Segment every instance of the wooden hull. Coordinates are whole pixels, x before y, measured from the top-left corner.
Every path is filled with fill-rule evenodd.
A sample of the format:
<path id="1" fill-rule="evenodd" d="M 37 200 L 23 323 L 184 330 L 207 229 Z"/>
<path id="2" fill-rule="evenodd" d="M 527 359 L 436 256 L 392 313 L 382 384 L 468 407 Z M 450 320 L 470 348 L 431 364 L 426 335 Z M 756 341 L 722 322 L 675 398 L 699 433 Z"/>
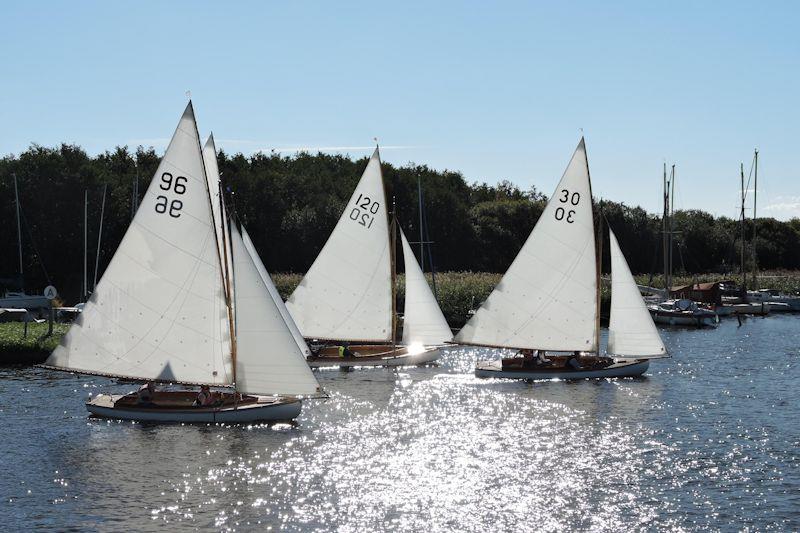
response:
<path id="1" fill-rule="evenodd" d="M 352 345 L 348 348 L 356 355 L 352 356 L 339 357 L 338 346 L 327 346 L 321 349 L 318 354 L 307 358 L 308 363 L 311 368 L 324 368 L 389 367 L 409 366 L 429 364 L 437 360 L 440 356 L 440 347 L 425 347 L 423 352 L 409 351 L 409 347 L 400 345 Z"/>
<path id="2" fill-rule="evenodd" d="M 633 377 L 642 375 L 649 367 L 649 360 L 617 361 L 610 365 L 602 368 L 590 368 L 579 370 L 575 370 L 568 367 L 544 368 L 540 369 L 534 368 L 504 369 L 501 360 L 478 362 L 474 371 L 477 378 L 498 378 L 539 380 L 554 379 L 569 380 L 582 379 L 605 378 Z"/>
<path id="3" fill-rule="evenodd" d="M 191 400 L 197 393 L 177 392 L 159 392 L 154 399 L 155 407 L 135 405 L 135 401 L 128 401 L 132 395 L 111 395 L 101 394 L 86 403 L 87 410 L 93 415 L 98 417 L 145 422 L 176 423 L 241 423 L 289 421 L 297 417 L 301 411 L 301 401 L 293 398 L 257 396 L 247 396 L 243 402 L 235 405 L 228 403 L 219 407 L 191 407 Z"/>

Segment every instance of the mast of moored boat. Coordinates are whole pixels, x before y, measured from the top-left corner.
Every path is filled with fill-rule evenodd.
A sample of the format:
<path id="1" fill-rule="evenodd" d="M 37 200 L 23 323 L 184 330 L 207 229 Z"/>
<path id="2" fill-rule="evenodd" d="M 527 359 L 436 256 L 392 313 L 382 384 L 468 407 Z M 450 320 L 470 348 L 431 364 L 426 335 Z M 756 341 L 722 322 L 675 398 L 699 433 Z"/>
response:
<path id="1" fill-rule="evenodd" d="M 99 266 L 99 260 L 101 248 L 102 233 L 104 220 L 104 215 L 107 192 L 107 182 L 104 186 L 101 206 L 101 210 L 100 223 L 98 233 L 98 237 L 95 266 L 93 282 L 93 293 L 97 286 L 97 278 Z"/>
<path id="2" fill-rule="evenodd" d="M 85 303 L 88 296 L 88 189 L 85 190 L 84 207 L 84 243 L 83 266 L 83 281 L 81 297 L 81 302 Z"/>
<path id="3" fill-rule="evenodd" d="M 15 197 L 16 219 L 17 225 L 18 247 L 18 254 L 20 278 L 20 289 L 24 291 L 23 285 L 24 283 L 22 244 L 20 206 L 17 179 L 16 173 L 13 173 Z"/>
<path id="4" fill-rule="evenodd" d="M 745 188 L 743 163 L 740 163 L 741 193 L 741 207 L 740 214 L 741 236 L 741 258 L 740 271 L 742 279 L 742 284 L 741 291 L 742 297 L 746 297 L 746 289 L 747 285 L 746 280 L 745 257 L 745 240 L 746 236 L 745 229 Z"/>
<path id="5" fill-rule="evenodd" d="M 753 211 L 753 227 L 752 250 L 753 274 L 753 286 L 754 290 L 757 289 L 757 257 L 756 244 L 757 206 L 757 184 L 758 162 L 758 150 L 755 148 L 754 157 L 754 185 L 753 190 L 754 194 Z"/>

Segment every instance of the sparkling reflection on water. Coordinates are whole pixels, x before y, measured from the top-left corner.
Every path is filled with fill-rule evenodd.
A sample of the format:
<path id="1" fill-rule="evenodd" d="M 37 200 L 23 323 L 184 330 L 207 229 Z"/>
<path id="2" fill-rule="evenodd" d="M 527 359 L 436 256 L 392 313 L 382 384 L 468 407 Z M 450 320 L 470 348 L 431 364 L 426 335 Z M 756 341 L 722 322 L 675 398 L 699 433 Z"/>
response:
<path id="1" fill-rule="evenodd" d="M 34 369 L 3 369 L 0 382 L 3 472 L 0 486 L 5 524 L 83 530 L 143 530 L 195 528 L 371 531 L 376 530 L 549 530 L 756 529 L 795 530 L 800 528 L 800 369 L 800 316 L 748 320 L 741 328 L 727 320 L 716 330 L 661 330 L 673 358 L 653 363 L 646 379 L 530 383 L 476 379 L 471 373 L 475 360 L 498 357 L 497 351 L 450 348 L 438 368 L 320 372 L 320 380 L 332 398 L 307 404 L 297 425 L 243 427 L 142 425 L 88 419 L 81 402 L 90 392 L 131 390 L 131 385 Z"/>

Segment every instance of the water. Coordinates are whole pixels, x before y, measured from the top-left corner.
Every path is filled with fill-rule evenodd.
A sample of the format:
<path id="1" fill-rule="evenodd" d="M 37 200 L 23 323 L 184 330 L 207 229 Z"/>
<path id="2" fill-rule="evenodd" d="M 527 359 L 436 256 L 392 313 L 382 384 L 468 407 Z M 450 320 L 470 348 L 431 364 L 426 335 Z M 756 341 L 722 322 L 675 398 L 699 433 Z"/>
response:
<path id="1" fill-rule="evenodd" d="M 741 328 L 728 319 L 716 330 L 661 330 L 673 358 L 653 363 L 646 379 L 527 383 L 476 379 L 471 373 L 475 360 L 499 355 L 486 350 L 451 349 L 439 368 L 319 373 L 331 400 L 306 404 L 297 425 L 243 427 L 143 425 L 87 419 L 82 402 L 90 393 L 131 390 L 110 380 L 32 369 L 0 369 L 1 491 L 3 529 L 23 527 L 106 531 L 182 529 L 397 531 L 427 529 L 469 531 L 504 530 L 798 530 L 800 521 L 800 322 L 796 315 L 747 320 Z"/>

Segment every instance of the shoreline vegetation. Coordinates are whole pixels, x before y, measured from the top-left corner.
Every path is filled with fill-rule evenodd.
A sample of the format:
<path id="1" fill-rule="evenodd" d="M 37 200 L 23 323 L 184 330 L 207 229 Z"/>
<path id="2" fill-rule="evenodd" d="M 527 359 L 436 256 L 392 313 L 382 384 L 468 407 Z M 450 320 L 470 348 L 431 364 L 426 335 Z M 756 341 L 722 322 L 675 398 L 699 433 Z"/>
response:
<path id="1" fill-rule="evenodd" d="M 104 187 L 107 191 L 97 276 L 99 280 L 128 227 L 136 204 L 132 193 L 137 176 L 141 198 L 161 158 L 154 149 L 121 147 L 91 157 L 76 144 L 45 147 L 34 144 L 22 153 L 0 157 L 0 227 L 10 229 L 0 233 L 0 284 L 10 288 L 18 269 L 13 175 L 17 177 L 22 209 L 24 288 L 38 294 L 47 285 L 55 285 L 67 304 L 79 301 L 83 277 L 84 253 L 84 194 L 88 195 L 88 246 L 90 287 L 93 279 Z M 323 247 L 363 171 L 367 159 L 341 155 L 300 153 L 292 156 L 260 152 L 249 156 L 218 152 L 218 161 L 231 211 L 244 224 L 269 272 L 305 272 Z M 401 167 L 382 163 L 388 201 L 395 206 L 398 222 L 412 242 L 419 239 L 418 182 L 422 185 L 427 229 L 437 272 L 505 272 L 524 243 L 543 210 L 547 197 L 535 186 L 525 190 L 506 180 L 494 185 L 470 180 L 457 171 L 439 170 L 412 163 Z M 697 210 L 677 210 L 674 217 L 674 270 L 687 273 L 689 280 L 694 273 L 738 271 L 744 245 L 748 271 L 752 269 L 752 221 L 747 220 L 744 241 L 738 220 Z M 632 272 L 653 272 L 662 269 L 662 217 L 609 199 L 595 198 L 596 216 L 605 218 L 614 230 Z M 769 218 L 758 218 L 755 244 L 758 267 L 767 270 L 800 270 L 800 218 L 784 222 Z M 640 179 L 656 198 L 660 198 L 661 170 L 658 163 Z M 603 272 L 609 272 L 608 242 L 604 244 Z M 552 156 L 566 165 L 570 147 Z M 739 190 L 739 177 L 732 172 L 730 190 Z M 537 178 L 533 183 L 552 183 L 557 175 Z M 483 288 L 486 280 L 473 282 Z"/>
<path id="2" fill-rule="evenodd" d="M 501 279 L 503 274 L 479 272 L 442 272 L 436 274 L 437 293 L 441 308 L 451 328 L 458 329 L 467 321 L 469 311 L 478 307 Z M 0 364 L 26 364 L 42 362 L 57 345 L 70 325 L 55 323 L 53 336 L 46 337 L 48 323 L 29 323 L 27 337 L 23 337 L 24 325 L 18 322 L 0 323 Z M 759 287 L 794 293 L 800 289 L 800 271 L 761 271 L 759 275 Z M 698 282 L 718 281 L 727 279 L 740 280 L 738 275 L 708 273 L 697 275 L 674 275 L 674 285 L 678 286 Z M 302 278 L 302 274 L 288 273 L 279 273 L 272 276 L 278 291 L 284 299 L 288 298 Z M 610 301 L 610 283 L 604 278 L 602 285 L 601 316 L 607 320 Z M 636 281 L 641 285 L 649 285 L 657 288 L 663 285 L 663 276 L 654 276 L 651 283 L 650 275 L 636 275 Z M 397 301 L 400 311 L 404 306 L 404 275 L 400 274 L 398 278 Z M 427 274 L 429 285 L 432 278 Z"/>

